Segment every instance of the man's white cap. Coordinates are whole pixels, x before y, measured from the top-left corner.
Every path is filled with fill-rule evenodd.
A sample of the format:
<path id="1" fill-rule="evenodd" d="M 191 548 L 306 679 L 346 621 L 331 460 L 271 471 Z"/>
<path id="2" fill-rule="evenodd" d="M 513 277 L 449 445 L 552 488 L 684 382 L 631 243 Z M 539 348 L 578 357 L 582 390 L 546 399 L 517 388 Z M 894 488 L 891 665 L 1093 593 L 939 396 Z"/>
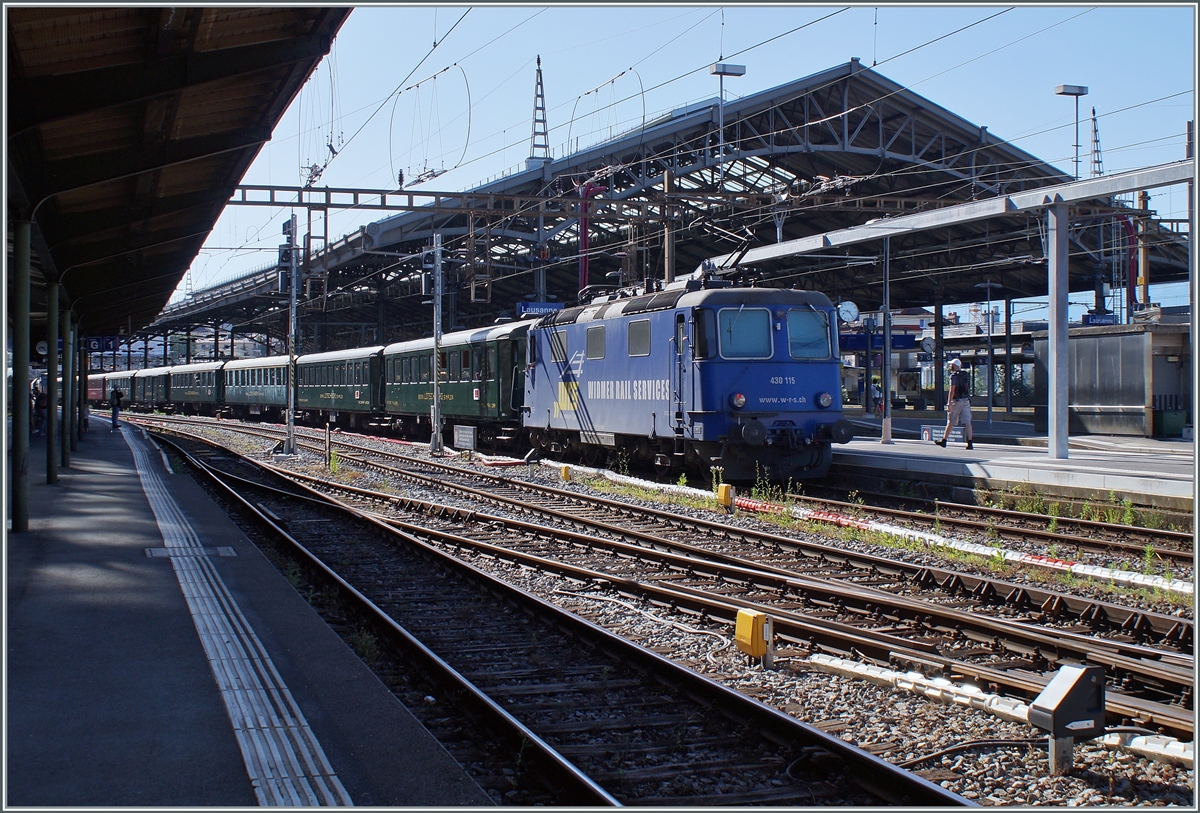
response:
<path id="1" fill-rule="evenodd" d="M 956 368 L 961 367 L 961 362 L 958 358 L 954 358 L 949 361 L 949 366 Z"/>

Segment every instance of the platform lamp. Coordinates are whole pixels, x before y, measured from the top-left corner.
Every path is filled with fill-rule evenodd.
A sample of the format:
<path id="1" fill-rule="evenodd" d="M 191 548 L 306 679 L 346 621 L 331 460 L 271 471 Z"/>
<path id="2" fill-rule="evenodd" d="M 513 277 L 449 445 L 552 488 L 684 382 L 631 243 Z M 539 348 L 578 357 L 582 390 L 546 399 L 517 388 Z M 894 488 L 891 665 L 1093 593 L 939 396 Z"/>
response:
<path id="1" fill-rule="evenodd" d="M 1073 96 L 1075 100 L 1075 123 L 1074 156 L 1074 177 L 1077 181 L 1080 177 L 1079 170 L 1079 151 L 1080 147 L 1079 130 L 1079 97 L 1087 95 L 1089 91 L 1088 86 L 1068 85 L 1063 84 L 1055 87 L 1055 94 L 1062 96 Z"/>
<path id="2" fill-rule="evenodd" d="M 726 76 L 743 76 L 746 71 L 746 66 L 719 62 L 710 65 L 710 75 L 717 75 L 719 80 L 718 122 L 719 134 L 719 171 L 720 179 L 719 183 L 723 183 L 724 177 L 724 130 L 723 107 L 724 100 L 723 81 Z"/>
<path id="3" fill-rule="evenodd" d="M 994 386 L 992 335 L 992 289 L 1004 287 L 999 284 L 986 279 L 984 283 L 975 284 L 975 288 L 985 288 L 987 292 L 987 373 L 988 377 L 987 392 L 987 427 L 992 428 L 993 392 Z M 1011 364 L 1011 359 L 1005 369 Z"/>

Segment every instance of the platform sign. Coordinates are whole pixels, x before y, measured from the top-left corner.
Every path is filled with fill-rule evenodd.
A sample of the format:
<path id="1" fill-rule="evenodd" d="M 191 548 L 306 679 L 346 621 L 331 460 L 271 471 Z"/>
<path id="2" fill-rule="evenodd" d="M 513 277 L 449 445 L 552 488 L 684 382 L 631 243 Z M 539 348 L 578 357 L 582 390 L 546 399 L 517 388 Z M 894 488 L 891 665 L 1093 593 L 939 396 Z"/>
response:
<path id="1" fill-rule="evenodd" d="M 520 301 L 516 303 L 516 312 L 518 316 L 535 315 L 542 315 L 563 309 L 563 303 L 540 302 L 530 302 Z"/>
<path id="2" fill-rule="evenodd" d="M 87 353 L 115 352 L 118 348 L 119 338 L 114 336 L 93 336 L 84 338 L 85 348 Z"/>
<path id="3" fill-rule="evenodd" d="M 1115 325 L 1118 323 L 1116 314 L 1084 314 L 1082 319 L 1083 325 Z"/>
<path id="4" fill-rule="evenodd" d="M 940 425 L 921 425 L 921 439 L 924 441 L 932 441 L 936 442 L 941 440 L 945 433 L 945 427 Z M 947 442 L 961 442 L 965 440 L 962 426 L 956 426 L 951 429 Z"/>
<path id="5" fill-rule="evenodd" d="M 453 430 L 454 437 L 453 442 L 454 448 L 460 450 L 475 450 L 476 446 L 476 434 L 477 428 L 473 426 L 454 425 Z"/>

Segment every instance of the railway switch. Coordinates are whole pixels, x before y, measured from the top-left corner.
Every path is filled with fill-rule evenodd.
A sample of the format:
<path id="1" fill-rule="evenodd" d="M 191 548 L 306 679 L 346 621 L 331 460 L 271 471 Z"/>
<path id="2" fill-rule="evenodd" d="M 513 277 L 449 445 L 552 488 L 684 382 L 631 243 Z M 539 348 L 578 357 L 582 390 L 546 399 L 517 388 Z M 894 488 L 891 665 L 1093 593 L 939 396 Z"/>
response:
<path id="1" fill-rule="evenodd" d="M 738 649 L 753 658 L 760 658 L 764 668 L 772 669 L 775 651 L 772 619 L 762 612 L 740 608 L 737 615 L 735 631 L 735 638 Z"/>
<path id="2" fill-rule="evenodd" d="M 1067 666 L 1062 667 L 1030 706 L 1028 716 L 1031 725 L 1048 732 L 1050 753 L 1049 762 L 1052 775 L 1060 775 L 1069 771 L 1073 763 L 1073 749 L 1075 741 L 1103 737 L 1105 720 L 1105 674 L 1101 666 Z"/>

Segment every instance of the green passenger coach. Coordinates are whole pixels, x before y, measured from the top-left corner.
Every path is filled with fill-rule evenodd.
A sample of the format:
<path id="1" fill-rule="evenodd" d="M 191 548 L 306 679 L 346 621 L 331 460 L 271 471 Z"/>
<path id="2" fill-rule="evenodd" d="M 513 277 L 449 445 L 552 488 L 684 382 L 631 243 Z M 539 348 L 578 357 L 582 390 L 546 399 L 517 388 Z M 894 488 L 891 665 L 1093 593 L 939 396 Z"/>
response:
<path id="1" fill-rule="evenodd" d="M 326 418 L 332 423 L 347 428 L 360 429 L 365 427 L 374 416 L 383 416 L 383 394 L 381 371 L 382 345 L 348 350 L 304 355 L 297 358 L 296 409 L 307 423 Z"/>
<path id="2" fill-rule="evenodd" d="M 170 367 L 170 398 L 176 408 L 186 414 L 215 415 L 223 403 L 223 375 L 222 368 L 225 362 L 215 361 Z"/>
<path id="3" fill-rule="evenodd" d="M 281 420 L 287 405 L 287 390 L 288 356 L 271 356 L 231 361 L 225 364 L 225 402 L 228 413 L 233 417 L 243 419 L 250 417 Z"/>
<path id="4" fill-rule="evenodd" d="M 523 400 L 526 333 L 533 319 L 493 327 L 447 333 L 441 339 L 437 364 L 441 409 L 445 431 L 450 433 L 454 424 L 479 426 L 478 442 L 490 445 L 515 439 L 520 429 L 520 410 Z M 432 337 L 391 344 L 384 349 L 385 410 L 397 430 L 407 434 L 430 436 L 433 395 L 434 344 Z"/>

